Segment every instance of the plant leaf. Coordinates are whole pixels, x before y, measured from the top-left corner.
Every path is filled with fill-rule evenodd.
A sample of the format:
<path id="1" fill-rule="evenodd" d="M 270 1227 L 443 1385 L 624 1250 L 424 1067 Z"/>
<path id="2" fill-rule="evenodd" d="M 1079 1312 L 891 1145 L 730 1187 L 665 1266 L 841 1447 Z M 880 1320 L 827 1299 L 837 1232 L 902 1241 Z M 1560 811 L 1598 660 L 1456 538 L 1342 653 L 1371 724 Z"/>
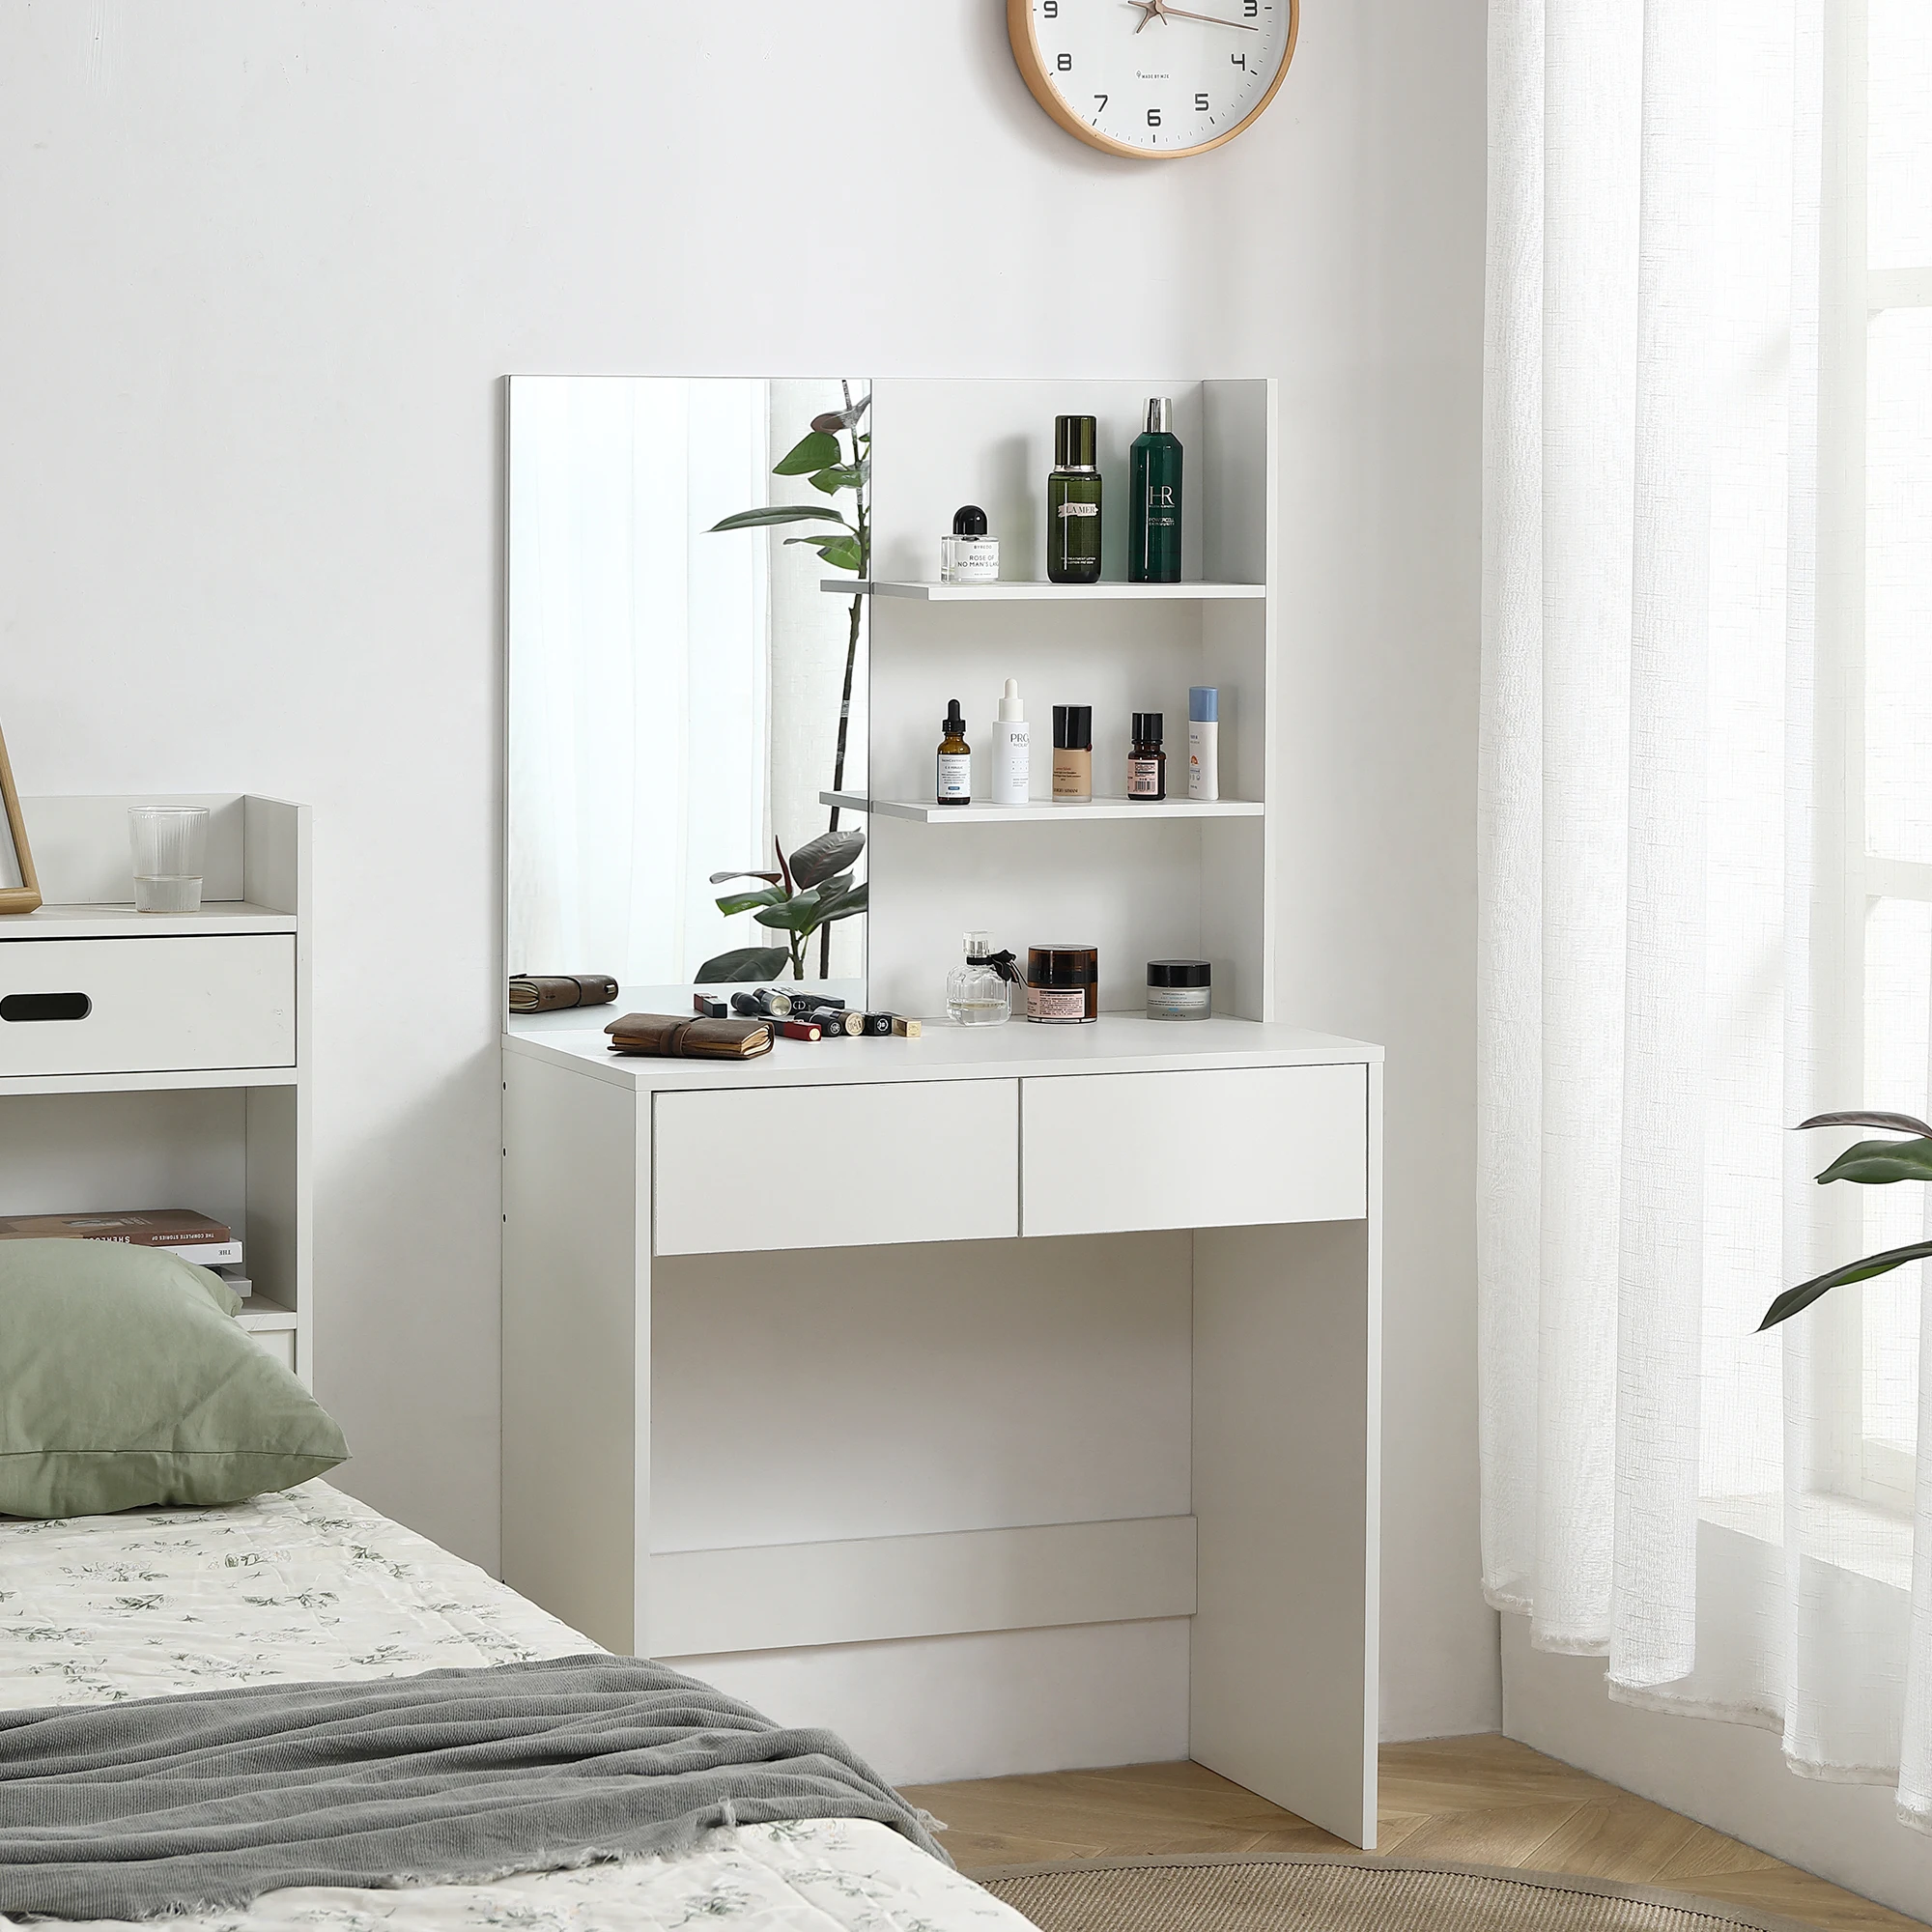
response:
<path id="1" fill-rule="evenodd" d="M 861 573 L 864 567 L 863 552 L 857 539 L 853 537 L 828 535 L 825 539 L 804 538 L 785 539 L 785 543 L 816 543 L 820 559 L 830 567 Z"/>
<path id="2" fill-rule="evenodd" d="M 844 411 L 825 412 L 813 418 L 810 425 L 812 430 L 830 434 L 852 428 L 862 419 L 869 406 L 869 392 Z"/>
<path id="3" fill-rule="evenodd" d="M 1800 1122 L 1798 1130 L 1834 1126 L 1872 1126 L 1905 1133 L 1918 1137 L 1932 1137 L 1932 1125 L 1909 1115 L 1888 1112 L 1845 1111 L 1821 1114 Z"/>
<path id="4" fill-rule="evenodd" d="M 730 917 L 757 907 L 782 903 L 785 895 L 775 887 L 769 887 L 760 892 L 729 895 L 719 898 L 716 902 L 721 914 Z"/>
<path id="5" fill-rule="evenodd" d="M 808 891 L 754 913 L 756 923 L 769 928 L 809 935 L 820 922 L 820 906 L 816 892 Z"/>
<path id="6" fill-rule="evenodd" d="M 835 435 L 813 428 L 773 467 L 772 474 L 782 476 L 805 475 L 838 463 L 841 453 Z"/>
<path id="7" fill-rule="evenodd" d="M 1815 1178 L 1820 1184 L 1842 1179 L 1863 1184 L 1883 1184 L 1905 1180 L 1932 1181 L 1932 1137 L 1902 1141 L 1861 1141 L 1846 1151 Z"/>
<path id="8" fill-rule="evenodd" d="M 1918 1259 L 1932 1256 L 1932 1241 L 1923 1241 L 1901 1248 L 1886 1251 L 1838 1267 L 1781 1293 L 1773 1301 L 1757 1330 L 1762 1332 L 1799 1313 L 1834 1287 L 1869 1279 Z"/>
<path id="9" fill-rule="evenodd" d="M 735 949 L 707 960 L 697 969 L 694 983 L 772 981 L 789 964 L 790 954 L 787 948 L 753 948 Z"/>
<path id="10" fill-rule="evenodd" d="M 736 513 L 723 519 L 711 527 L 710 534 L 810 520 L 829 521 L 850 528 L 842 515 L 828 506 L 810 504 L 777 504 Z"/>
<path id="11" fill-rule="evenodd" d="M 782 874 L 778 871 L 719 871 L 709 875 L 708 883 L 715 885 L 741 878 L 756 878 L 775 884 L 781 883 Z"/>
<path id="12" fill-rule="evenodd" d="M 867 476 L 868 466 L 863 462 L 857 465 L 845 463 L 833 464 L 813 473 L 809 479 L 812 486 L 828 496 L 842 490 L 862 490 Z"/>
<path id="13" fill-rule="evenodd" d="M 862 828 L 820 834 L 796 847 L 789 858 L 793 880 L 802 889 L 816 886 L 839 873 L 849 870 L 865 848 L 866 835 Z"/>
<path id="14" fill-rule="evenodd" d="M 837 897 L 829 896 L 822 890 L 820 895 L 820 923 L 828 923 L 863 913 L 867 909 L 868 883 L 862 882 L 852 891 Z"/>

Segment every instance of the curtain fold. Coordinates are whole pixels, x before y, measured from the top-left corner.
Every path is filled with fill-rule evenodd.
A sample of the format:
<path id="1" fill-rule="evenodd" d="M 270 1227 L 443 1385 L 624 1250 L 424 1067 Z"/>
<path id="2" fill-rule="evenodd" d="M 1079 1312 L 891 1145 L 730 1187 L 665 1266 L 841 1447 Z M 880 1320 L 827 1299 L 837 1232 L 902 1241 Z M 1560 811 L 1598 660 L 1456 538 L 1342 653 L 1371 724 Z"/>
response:
<path id="1" fill-rule="evenodd" d="M 1922 1107 L 1928 1073 L 1874 1056 L 1867 1027 L 1857 612 L 1845 538 L 1844 403 L 1833 330 L 1864 329 L 1863 289 L 1844 276 L 1849 220 L 1829 113 L 1848 0 L 1495 0 L 1491 11 L 1479 1055 L 1480 1325 L 1485 1589 L 1497 1607 L 1526 1615 L 1538 1648 L 1605 1656 L 1611 1696 L 1660 1710 L 1748 1720 L 1779 1731 L 1791 1766 L 1812 1776 L 1896 1781 L 1902 1817 L 1932 1822 L 1932 1469 L 1915 1443 L 1875 1445 L 1873 1416 L 1927 1411 L 1932 1323 L 1897 1328 L 1917 1269 L 1886 1291 L 1842 1289 L 1770 1336 L 1755 1325 L 1778 1290 L 1866 1250 L 1856 1191 L 1810 1179 L 1842 1144 L 1788 1130 L 1828 1106 Z M 1897 1453 L 1917 1480 L 1894 1493 L 1873 1476 Z"/>

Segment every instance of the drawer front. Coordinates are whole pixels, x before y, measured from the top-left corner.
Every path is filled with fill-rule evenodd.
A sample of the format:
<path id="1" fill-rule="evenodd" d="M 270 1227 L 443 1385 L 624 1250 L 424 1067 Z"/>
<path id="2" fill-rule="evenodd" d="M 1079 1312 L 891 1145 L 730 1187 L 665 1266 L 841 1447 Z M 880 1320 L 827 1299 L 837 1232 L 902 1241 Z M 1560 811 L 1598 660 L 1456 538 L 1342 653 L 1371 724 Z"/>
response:
<path id="1" fill-rule="evenodd" d="M 291 933 L 58 941 L 0 939 L 0 1075 L 181 1071 L 291 1065 L 295 1063 L 295 939 Z"/>
<path id="2" fill-rule="evenodd" d="M 659 1094 L 654 1118 L 655 1251 L 662 1256 L 1014 1236 L 1018 1231 L 1018 1083 L 1010 1079 Z"/>
<path id="3" fill-rule="evenodd" d="M 1042 1236 L 1363 1218 L 1367 1211 L 1367 1068 L 1357 1065 L 1032 1078 L 1023 1081 L 1024 1234 Z"/>
<path id="4" fill-rule="evenodd" d="M 250 1331 L 253 1340 L 263 1350 L 292 1374 L 295 1370 L 295 1332 L 289 1329 L 258 1330 Z"/>

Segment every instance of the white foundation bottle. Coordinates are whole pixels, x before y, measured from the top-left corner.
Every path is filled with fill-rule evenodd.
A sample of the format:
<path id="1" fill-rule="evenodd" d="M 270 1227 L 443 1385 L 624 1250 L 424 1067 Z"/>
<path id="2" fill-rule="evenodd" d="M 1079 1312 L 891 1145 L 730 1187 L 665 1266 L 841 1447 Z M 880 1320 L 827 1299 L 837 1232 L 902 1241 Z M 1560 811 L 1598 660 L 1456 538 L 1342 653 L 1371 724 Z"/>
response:
<path id="1" fill-rule="evenodd" d="M 1189 693 L 1188 767 L 1188 795 L 1190 799 L 1210 802 L 1219 800 L 1218 772 L 1218 687 L 1191 687 Z"/>
<path id="2" fill-rule="evenodd" d="M 1030 800 L 1030 730 L 1015 679 L 1005 680 L 1004 694 L 999 702 L 993 749 L 992 803 L 1003 806 L 1024 806 Z"/>

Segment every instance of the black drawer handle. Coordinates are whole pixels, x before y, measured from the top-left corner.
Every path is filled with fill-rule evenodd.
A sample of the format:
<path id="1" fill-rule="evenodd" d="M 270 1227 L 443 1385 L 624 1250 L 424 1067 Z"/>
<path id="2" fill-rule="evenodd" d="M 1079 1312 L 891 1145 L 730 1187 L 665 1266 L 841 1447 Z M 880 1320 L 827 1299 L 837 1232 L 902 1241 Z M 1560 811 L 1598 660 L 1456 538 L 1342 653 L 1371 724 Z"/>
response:
<path id="1" fill-rule="evenodd" d="M 0 997 L 0 1021 L 18 1022 L 44 1021 L 72 1021 L 84 1019 L 92 1012 L 91 996 L 77 992 L 60 993 L 18 993 Z"/>

